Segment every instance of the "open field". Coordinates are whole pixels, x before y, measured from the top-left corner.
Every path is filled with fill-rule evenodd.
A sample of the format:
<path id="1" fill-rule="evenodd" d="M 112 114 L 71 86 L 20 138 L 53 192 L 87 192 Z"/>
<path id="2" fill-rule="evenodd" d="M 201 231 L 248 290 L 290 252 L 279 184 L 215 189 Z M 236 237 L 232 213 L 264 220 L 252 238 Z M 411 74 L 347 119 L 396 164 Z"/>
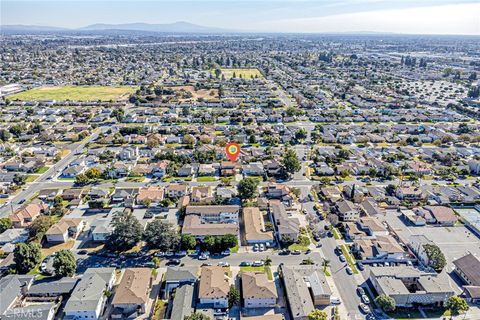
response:
<path id="1" fill-rule="evenodd" d="M 118 87 L 102 86 L 57 86 L 53 87 L 42 87 L 33 89 L 13 95 L 8 98 L 11 100 L 19 100 L 28 101 L 38 100 L 40 101 L 53 100 L 94 101 L 102 100 L 100 101 L 118 100 L 123 97 L 127 97 L 131 93 L 135 91 L 135 87 L 123 86 Z"/>
<path id="2" fill-rule="evenodd" d="M 241 77 L 245 79 L 249 79 L 257 77 L 259 78 L 263 78 L 263 76 L 258 69 L 253 68 L 247 69 L 243 69 L 237 68 L 238 69 L 231 68 L 233 69 L 227 68 L 223 68 L 221 69 L 220 70 L 227 80 L 228 79 L 232 78 L 234 73 L 237 78 Z M 212 70 L 212 74 L 216 75 L 215 74 L 215 70 Z"/>
<path id="3" fill-rule="evenodd" d="M 175 87 L 165 87 L 165 89 L 169 89 L 174 90 L 180 102 L 185 102 L 203 100 L 207 101 L 218 100 L 219 96 L 218 95 L 218 89 L 201 89 L 197 90 L 192 86 L 179 86 Z"/>

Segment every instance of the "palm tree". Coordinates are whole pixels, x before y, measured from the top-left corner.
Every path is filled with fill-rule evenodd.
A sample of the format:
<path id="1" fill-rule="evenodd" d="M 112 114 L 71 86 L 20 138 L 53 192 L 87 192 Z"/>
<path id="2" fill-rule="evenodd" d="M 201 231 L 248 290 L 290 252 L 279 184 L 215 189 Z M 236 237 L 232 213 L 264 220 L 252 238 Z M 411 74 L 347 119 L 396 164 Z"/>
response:
<path id="1" fill-rule="evenodd" d="M 330 260 L 329 260 L 325 258 L 322 259 L 323 272 L 325 273 L 328 266 L 329 267 L 330 265 Z"/>
<path id="2" fill-rule="evenodd" d="M 272 260 L 270 257 L 266 257 L 264 260 L 265 267 L 266 266 L 271 266 Z"/>

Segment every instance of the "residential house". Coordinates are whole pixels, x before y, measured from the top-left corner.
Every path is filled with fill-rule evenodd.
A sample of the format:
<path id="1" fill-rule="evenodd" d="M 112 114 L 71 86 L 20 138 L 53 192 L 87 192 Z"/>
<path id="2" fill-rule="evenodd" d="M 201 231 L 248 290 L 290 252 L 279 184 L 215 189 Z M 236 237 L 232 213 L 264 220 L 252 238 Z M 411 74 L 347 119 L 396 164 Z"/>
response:
<path id="1" fill-rule="evenodd" d="M 35 276 L 31 275 L 7 275 L 0 279 L 0 318 L 3 319 L 3 315 L 8 311 L 13 309 L 17 303 L 21 300 L 28 291 L 33 282 Z"/>
<path id="2" fill-rule="evenodd" d="M 480 259 L 471 253 L 470 253 L 454 261 L 453 262 L 455 273 L 459 275 L 459 277 L 463 280 L 466 285 L 473 286 L 480 286 Z"/>
<path id="3" fill-rule="evenodd" d="M 168 197 L 171 198 L 179 198 L 183 196 L 187 195 L 188 191 L 188 185 L 182 184 L 170 184 L 165 188 L 165 192 Z"/>
<path id="4" fill-rule="evenodd" d="M 90 228 L 90 233 L 93 241 L 98 242 L 105 242 L 110 234 L 111 234 L 113 230 L 113 226 L 111 225 L 112 219 L 111 217 L 107 217 L 109 218 L 104 218 L 96 219 L 92 224 Z"/>
<path id="5" fill-rule="evenodd" d="M 275 283 L 276 282 L 268 280 L 267 273 L 263 272 L 252 271 L 250 272 L 241 272 L 242 294 L 245 309 L 246 308 L 271 308 L 275 307 L 277 302 L 278 296 Z"/>
<path id="6" fill-rule="evenodd" d="M 127 268 L 124 272 L 120 283 L 117 287 L 111 303 L 114 309 L 112 315 L 112 319 L 117 319 L 136 318 L 146 312 L 146 306 L 149 299 L 149 294 L 152 284 L 152 273 L 150 268 Z"/>
<path id="7" fill-rule="evenodd" d="M 224 268 L 219 266 L 206 266 L 201 268 L 200 282 L 198 296 L 200 304 L 211 306 L 215 308 L 224 308 L 228 307 L 228 296 L 230 289 L 230 282 L 228 277 Z"/>
<path id="8" fill-rule="evenodd" d="M 455 295 L 454 291 L 451 287 L 448 277 L 445 273 L 425 272 L 410 266 L 402 266 L 400 267 L 371 267 L 369 279 L 378 294 L 384 294 L 394 299 L 397 307 L 442 306 L 446 303 L 449 297 Z"/>
<path id="9" fill-rule="evenodd" d="M 336 209 L 338 213 L 339 217 L 342 221 L 355 221 L 360 217 L 360 213 L 357 206 L 355 204 L 348 200 L 342 200 L 336 203 Z"/>
<path id="10" fill-rule="evenodd" d="M 50 227 L 45 234 L 47 242 L 52 243 L 63 243 L 67 241 L 70 237 L 75 239 L 80 232 L 85 226 L 85 221 L 80 218 L 71 218 L 63 217 L 61 220 Z"/>
<path id="11" fill-rule="evenodd" d="M 19 228 L 26 227 L 32 223 L 35 219 L 48 210 L 48 205 L 41 203 L 31 203 L 24 205 L 15 212 L 10 217 L 14 228 Z"/>
<path id="12" fill-rule="evenodd" d="M 269 200 L 269 209 L 274 220 L 277 233 L 278 240 L 282 241 L 282 239 L 289 239 L 292 241 L 297 242 L 300 231 L 300 222 L 298 218 L 292 217 L 288 214 L 284 204 L 279 200 Z"/>
<path id="13" fill-rule="evenodd" d="M 274 240 L 272 231 L 266 231 L 265 228 L 264 218 L 262 213 L 258 207 L 244 207 L 243 210 L 243 220 L 245 231 L 245 240 L 247 244 L 251 245 L 257 243 L 267 243 L 271 245 L 273 244 Z"/>
<path id="14" fill-rule="evenodd" d="M 76 286 L 65 305 L 64 310 L 64 319 L 99 319 L 103 312 L 107 297 L 108 296 L 104 293 L 111 290 L 115 281 L 116 273 L 115 268 L 88 268 L 84 273 L 81 279 Z"/>
<path id="15" fill-rule="evenodd" d="M 193 203 L 212 203 L 215 199 L 214 194 L 213 196 L 213 191 L 212 187 L 208 186 L 193 186 L 192 189 L 190 197 L 190 201 Z"/>
<path id="16" fill-rule="evenodd" d="M 195 288 L 194 284 L 184 284 L 175 289 L 175 295 L 172 304 L 170 315 L 170 320 L 184 320 L 186 316 L 190 316 L 193 313 L 195 309 L 194 294 Z"/>
<path id="17" fill-rule="evenodd" d="M 175 289 L 185 284 L 190 284 L 192 285 L 196 283 L 198 277 L 197 274 L 197 267 L 168 267 L 166 272 L 165 279 L 165 298 L 168 298 L 171 292 Z"/>
<path id="18" fill-rule="evenodd" d="M 163 187 L 151 186 L 146 187 L 140 188 L 136 198 L 138 204 L 141 204 L 147 206 L 154 204 L 152 205 L 159 205 L 160 203 L 164 198 L 164 191 Z"/>
<path id="19" fill-rule="evenodd" d="M 286 299 L 288 303 L 290 314 L 292 320 L 307 320 L 310 313 L 314 310 L 316 306 L 325 306 L 330 304 L 331 290 L 324 274 L 318 266 L 310 265 L 291 266 L 281 265 L 280 271 L 285 290 Z"/>
<path id="20" fill-rule="evenodd" d="M 262 163 L 260 162 L 251 162 L 251 163 L 244 165 L 243 166 L 242 171 L 245 176 L 263 176 L 265 173 L 264 167 Z"/>
<path id="21" fill-rule="evenodd" d="M 401 187 L 397 188 L 396 193 L 397 198 L 401 200 L 421 200 L 425 198 L 425 195 L 421 188 L 417 187 L 409 186 L 405 186 L 407 187 Z"/>

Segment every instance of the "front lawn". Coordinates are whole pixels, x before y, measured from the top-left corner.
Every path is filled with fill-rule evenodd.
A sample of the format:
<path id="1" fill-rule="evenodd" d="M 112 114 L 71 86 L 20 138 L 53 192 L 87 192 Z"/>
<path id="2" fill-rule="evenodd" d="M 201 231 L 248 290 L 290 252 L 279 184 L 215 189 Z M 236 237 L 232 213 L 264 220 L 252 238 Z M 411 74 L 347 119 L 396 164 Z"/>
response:
<path id="1" fill-rule="evenodd" d="M 291 245 L 287 248 L 291 251 L 299 250 L 303 252 L 307 251 L 308 250 L 308 246 L 304 246 L 304 245 L 296 243 L 295 243 Z"/>
<path id="2" fill-rule="evenodd" d="M 216 181 L 216 178 L 212 176 L 201 176 L 196 178 L 197 182 L 212 182 Z"/>
<path id="3" fill-rule="evenodd" d="M 34 173 L 38 174 L 42 174 L 46 172 L 46 170 L 47 172 L 49 168 L 48 166 L 44 166 L 40 168 Z"/>
<path id="4" fill-rule="evenodd" d="M 263 272 L 267 273 L 267 277 L 269 280 L 273 280 L 273 274 L 269 266 L 261 266 L 257 267 L 251 266 L 243 266 L 241 267 L 240 268 L 240 272 Z"/>

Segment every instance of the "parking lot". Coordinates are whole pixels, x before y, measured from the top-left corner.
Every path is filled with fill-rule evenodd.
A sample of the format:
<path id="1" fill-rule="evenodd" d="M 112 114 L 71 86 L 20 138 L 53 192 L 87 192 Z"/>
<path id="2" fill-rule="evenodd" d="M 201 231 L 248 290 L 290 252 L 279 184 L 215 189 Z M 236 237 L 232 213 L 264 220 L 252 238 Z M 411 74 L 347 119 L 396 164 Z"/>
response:
<path id="1" fill-rule="evenodd" d="M 453 261 L 471 252 L 475 255 L 480 255 L 480 239 L 467 228 L 463 225 L 459 225 L 454 227 L 443 227 L 427 225 L 425 226 L 414 226 L 409 224 L 402 219 L 399 213 L 395 211 L 386 211 L 385 220 L 395 231 L 400 237 L 406 241 L 413 235 L 424 235 L 438 246 L 446 257 L 447 263 L 446 271 L 450 274 L 453 269 Z M 458 281 L 456 281 L 457 285 L 457 291 L 461 289 L 458 286 Z"/>

